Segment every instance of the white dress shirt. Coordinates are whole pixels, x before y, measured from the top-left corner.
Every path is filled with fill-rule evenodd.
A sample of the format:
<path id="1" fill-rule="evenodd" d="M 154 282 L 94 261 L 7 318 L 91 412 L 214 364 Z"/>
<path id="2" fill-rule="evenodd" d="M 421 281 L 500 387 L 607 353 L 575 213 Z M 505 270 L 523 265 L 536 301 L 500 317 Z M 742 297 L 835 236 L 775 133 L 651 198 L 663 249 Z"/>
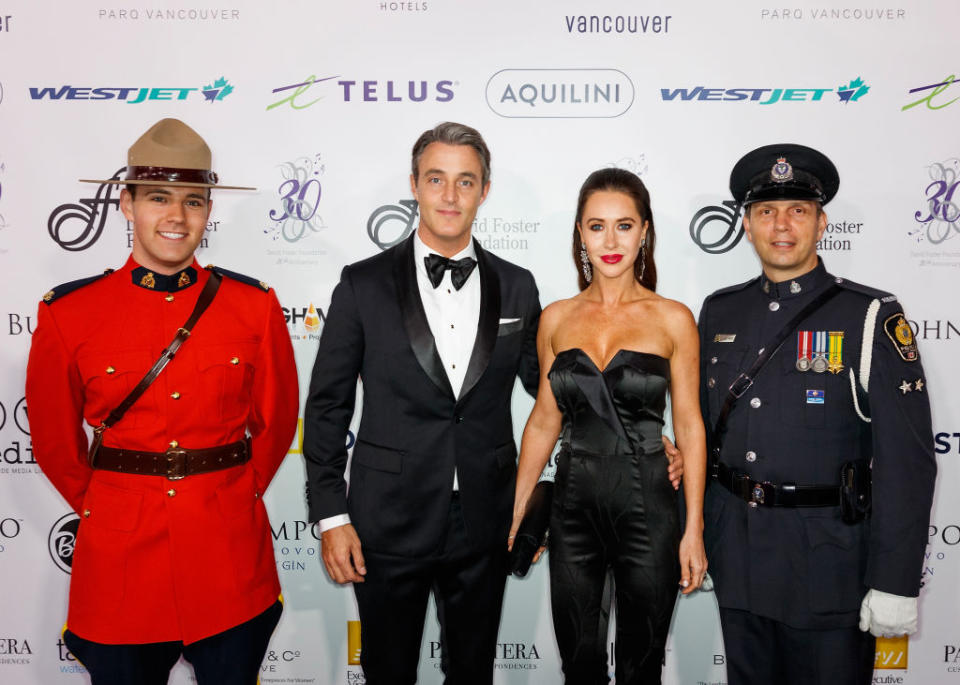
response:
<path id="1" fill-rule="evenodd" d="M 434 288 L 429 278 L 424 259 L 435 251 L 423 243 L 418 232 L 414 236 L 414 256 L 419 294 L 435 344 L 455 397 L 459 397 L 476 339 L 478 328 L 481 292 L 478 268 L 474 269 L 459 291 L 453 287 L 450 270 L 446 270 L 438 287 Z M 322 519 L 319 524 L 321 532 L 350 523 L 349 514 L 342 514 Z M 466 257 L 477 259 L 472 239 L 466 248 L 449 258 L 456 260 Z M 455 470 L 452 490 L 458 490 L 458 478 Z"/>

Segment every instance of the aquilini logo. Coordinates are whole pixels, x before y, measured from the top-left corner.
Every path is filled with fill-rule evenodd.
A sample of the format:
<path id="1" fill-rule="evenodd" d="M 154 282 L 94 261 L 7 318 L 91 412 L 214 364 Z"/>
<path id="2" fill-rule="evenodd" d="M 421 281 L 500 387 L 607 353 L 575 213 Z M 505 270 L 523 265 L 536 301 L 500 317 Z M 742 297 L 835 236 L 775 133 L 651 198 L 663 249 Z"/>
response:
<path id="1" fill-rule="evenodd" d="M 233 92 L 233 88 L 224 77 L 220 77 L 211 84 L 200 87 L 127 87 L 121 86 L 99 87 L 63 85 L 59 87 L 29 87 L 31 100 L 56 100 L 60 101 L 75 100 L 108 101 L 122 101 L 128 104 L 137 104 L 147 101 L 181 101 L 201 97 L 208 102 L 219 102 Z"/>
<path id="2" fill-rule="evenodd" d="M 907 92 L 911 95 L 919 93 L 924 93 L 921 97 L 903 106 L 900 111 L 905 111 L 924 104 L 928 110 L 940 110 L 960 100 L 960 96 L 952 98 L 948 100 L 939 97 L 955 83 L 956 75 L 951 74 L 940 82 L 932 84 L 919 86 L 911 89 Z M 958 91 L 954 89 L 950 94 L 954 94 Z"/>
<path id="3" fill-rule="evenodd" d="M 485 90 L 486 103 L 494 113 L 507 118 L 613 118 L 621 116 L 632 106 L 635 95 L 634 85 L 625 73 L 617 69 L 598 69 L 575 68 L 571 69 L 502 69 L 491 76 Z"/>
<path id="4" fill-rule="evenodd" d="M 360 659 L 361 655 L 361 623 L 357 620 L 347 620 L 347 643 L 348 647 L 347 662 L 349 666 L 359 666 L 361 663 Z"/>
<path id="5" fill-rule="evenodd" d="M 898 637 L 888 638 L 881 637 L 876 639 L 875 665 L 875 669 L 908 669 L 908 657 L 909 637 L 905 635 Z M 874 682 L 884 682 L 875 680 Z"/>
<path id="6" fill-rule="evenodd" d="M 751 102 L 764 105 L 793 102 L 823 102 L 827 93 L 835 92 L 840 103 L 856 102 L 871 90 L 860 76 L 835 89 L 831 88 L 735 88 L 731 89 L 721 88 L 711 88 L 704 86 L 695 86 L 691 88 L 660 88 L 662 101 Z"/>

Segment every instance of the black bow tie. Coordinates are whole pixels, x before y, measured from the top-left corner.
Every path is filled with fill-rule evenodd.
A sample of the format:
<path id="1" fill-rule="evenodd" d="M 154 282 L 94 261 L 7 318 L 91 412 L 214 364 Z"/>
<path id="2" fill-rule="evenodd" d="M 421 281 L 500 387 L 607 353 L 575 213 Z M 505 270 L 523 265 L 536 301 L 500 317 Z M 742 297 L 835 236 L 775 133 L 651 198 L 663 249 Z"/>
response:
<path id="1" fill-rule="evenodd" d="M 454 260 L 435 254 L 431 254 L 423 258 L 429 278 L 434 288 L 439 286 L 443 278 L 444 272 L 449 269 L 451 273 L 451 280 L 454 286 L 458 291 L 463 286 L 476 266 L 476 260 L 470 257 Z"/>

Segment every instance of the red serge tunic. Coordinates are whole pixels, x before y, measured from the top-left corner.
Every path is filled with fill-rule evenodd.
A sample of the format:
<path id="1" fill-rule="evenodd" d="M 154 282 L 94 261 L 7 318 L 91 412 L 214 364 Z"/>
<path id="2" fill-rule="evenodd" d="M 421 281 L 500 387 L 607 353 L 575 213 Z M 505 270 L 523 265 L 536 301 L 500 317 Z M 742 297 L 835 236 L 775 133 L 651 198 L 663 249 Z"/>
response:
<path id="1" fill-rule="evenodd" d="M 51 482 L 81 517 L 72 565 L 68 629 L 83 638 L 103 643 L 193 642 L 249 620 L 275 602 L 280 592 L 268 519 L 261 497 L 287 452 L 295 433 L 299 398 L 296 370 L 288 331 L 275 292 L 247 277 L 226 274 L 215 298 L 173 360 L 119 422 L 104 433 L 103 445 L 162 453 L 175 441 L 183 449 L 215 447 L 251 436 L 252 459 L 243 465 L 179 480 L 90 469 L 87 460 L 87 440 L 81 421 L 96 427 L 133 389 L 189 316 L 210 274 L 196 264 L 174 276 L 152 275 L 129 258 L 123 268 L 60 297 L 54 290 L 41 302 L 27 369 L 26 392 L 35 458 Z"/>

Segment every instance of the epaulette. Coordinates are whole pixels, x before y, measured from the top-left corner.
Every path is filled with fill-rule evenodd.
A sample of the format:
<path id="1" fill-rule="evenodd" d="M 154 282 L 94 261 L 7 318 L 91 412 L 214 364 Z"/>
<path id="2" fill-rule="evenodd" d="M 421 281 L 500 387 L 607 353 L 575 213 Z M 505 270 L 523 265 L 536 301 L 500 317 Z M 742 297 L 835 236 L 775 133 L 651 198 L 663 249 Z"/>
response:
<path id="1" fill-rule="evenodd" d="M 841 287 L 867 296 L 873 299 L 877 299 L 884 303 L 893 302 L 897 300 L 896 296 L 888 292 L 862 285 L 858 283 L 842 278 L 836 278 L 835 281 Z"/>
<path id="2" fill-rule="evenodd" d="M 57 299 L 76 290 L 94 282 L 113 272 L 113 269 L 106 269 L 103 273 L 90 277 L 76 280 L 59 285 L 45 293 L 41 300 L 48 305 Z"/>
<path id="3" fill-rule="evenodd" d="M 205 269 L 212 271 L 224 277 L 227 277 L 240 282 L 257 288 L 265 292 L 269 291 L 270 286 L 263 281 L 210 264 L 205 267 Z"/>
<path id="4" fill-rule="evenodd" d="M 741 291 L 759 282 L 760 278 L 758 275 L 757 277 L 745 282 L 717 290 L 712 293 L 705 298 L 704 303 L 705 304 L 710 300 L 718 296 Z"/>

